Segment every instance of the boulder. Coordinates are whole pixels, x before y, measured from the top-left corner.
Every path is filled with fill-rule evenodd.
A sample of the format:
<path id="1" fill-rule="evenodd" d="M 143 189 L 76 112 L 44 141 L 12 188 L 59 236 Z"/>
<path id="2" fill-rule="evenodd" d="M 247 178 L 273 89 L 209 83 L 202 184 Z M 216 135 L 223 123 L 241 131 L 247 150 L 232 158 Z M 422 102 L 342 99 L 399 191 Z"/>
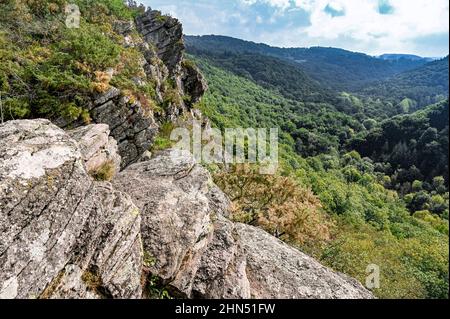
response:
<path id="1" fill-rule="evenodd" d="M 249 283 L 251 298 L 262 299 L 368 299 L 373 298 L 372 294 L 357 281 L 345 275 L 337 273 L 322 265 L 314 259 L 270 235 L 263 230 L 248 225 L 236 224 L 235 228 L 243 254 L 246 256 L 246 275 Z"/>
<path id="2" fill-rule="evenodd" d="M 252 296 L 249 282 L 246 272 L 246 257 L 242 248 L 241 242 L 236 230 L 235 224 L 222 216 L 218 215 L 214 225 L 213 237 L 202 257 L 200 265 L 194 279 L 192 294 L 192 298 L 207 299 L 248 299 Z"/>
<path id="3" fill-rule="evenodd" d="M 120 157 L 116 140 L 110 136 L 109 126 L 105 124 L 93 124 L 91 125 L 83 126 L 68 132 L 69 135 L 78 143 L 86 168 L 89 173 L 97 171 L 106 165 L 112 165 L 114 172 L 114 174 L 120 171 L 121 157 Z"/>
<path id="4" fill-rule="evenodd" d="M 192 293 L 195 298 L 219 299 L 223 298 L 230 299 L 248 298 L 257 299 L 362 299 L 373 298 L 372 294 L 357 281 L 339 273 L 334 272 L 300 251 L 282 242 L 261 229 L 251 226 L 232 222 L 220 217 L 214 224 L 214 236 L 202 258 L 201 263 L 195 277 Z"/>
<path id="5" fill-rule="evenodd" d="M 93 297 L 138 298 L 142 295 L 140 283 L 142 256 L 140 237 L 140 213 L 128 195 L 114 190 L 110 184 L 94 182 L 86 171 L 82 153 L 76 141 L 63 131 L 46 120 L 8 121 L 0 126 L 0 298 L 14 298 Z"/>
<path id="6" fill-rule="evenodd" d="M 145 253 L 150 261 L 148 266 L 151 274 L 159 277 L 172 293 L 182 298 L 211 298 L 215 299 L 230 298 L 261 298 L 265 299 L 286 298 L 371 298 L 372 294 L 356 281 L 348 277 L 328 269 L 315 260 L 258 228 L 229 221 L 230 200 L 214 184 L 209 173 L 202 167 L 198 165 L 190 154 L 186 152 L 169 150 L 155 155 L 149 161 L 132 165 L 118 175 L 114 182 L 115 188 L 128 192 L 142 213 L 141 230 Z"/>
<path id="7" fill-rule="evenodd" d="M 160 154 L 148 161 L 132 165 L 118 175 L 114 181 L 114 185 L 117 189 L 125 191 L 129 194 L 142 213 L 141 233 L 146 256 L 153 261 L 148 265 L 151 273 L 156 275 L 172 288 L 172 292 L 183 297 L 190 297 L 192 282 L 202 255 L 212 236 L 212 225 L 211 216 L 214 212 L 214 208 L 209 204 L 208 196 L 213 184 L 208 172 L 194 161 L 193 157 L 189 153 L 168 151 Z"/>

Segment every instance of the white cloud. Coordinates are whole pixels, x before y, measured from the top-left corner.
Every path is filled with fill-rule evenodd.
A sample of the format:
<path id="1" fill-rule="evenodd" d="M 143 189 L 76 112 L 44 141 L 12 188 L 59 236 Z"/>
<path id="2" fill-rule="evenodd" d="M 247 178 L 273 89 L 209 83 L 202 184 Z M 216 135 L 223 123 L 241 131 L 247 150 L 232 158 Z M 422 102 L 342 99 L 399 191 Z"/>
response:
<path id="1" fill-rule="evenodd" d="M 342 37 L 349 37 L 357 41 L 366 42 L 383 42 L 383 47 L 389 47 L 393 50 L 402 50 L 410 39 L 438 33 L 448 32 L 449 8 L 447 0 L 390 0 L 390 4 L 395 8 L 392 14 L 384 15 L 378 13 L 378 0 L 352 0 L 340 1 L 316 0 L 311 10 L 311 25 L 303 30 L 311 38 L 335 39 Z M 332 17 L 322 10 L 328 3 L 336 9 L 345 9 L 345 16 Z"/>
<path id="2" fill-rule="evenodd" d="M 310 11 L 314 6 L 314 4 L 315 0 L 296 0 L 293 2 L 296 7 L 303 9 L 307 11 Z"/>
<path id="3" fill-rule="evenodd" d="M 310 43 L 320 44 L 345 38 L 354 42 L 355 49 L 370 47 L 373 54 L 385 52 L 386 48 L 393 52 L 410 51 L 413 47 L 412 39 L 426 37 L 435 34 L 449 33 L 449 7 L 448 0 L 389 0 L 390 5 L 395 9 L 391 14 L 379 14 L 378 9 L 379 0 L 248 0 L 242 0 L 250 3 L 266 3 L 278 8 L 285 9 L 295 7 L 303 9 L 310 14 L 310 26 L 298 28 L 291 30 L 284 30 L 278 34 L 261 33 L 260 38 L 264 36 L 270 39 L 285 39 L 284 46 L 299 46 L 298 39 L 307 37 Z M 346 12 L 341 16 L 332 16 L 324 10 L 327 6 L 335 11 Z M 289 37 L 284 36 L 289 31 Z"/>
<path id="4" fill-rule="evenodd" d="M 449 31 L 449 7 L 448 0 L 388 0 L 389 5 L 394 9 L 388 14 L 379 14 L 379 0 L 140 0 L 177 17 L 182 21 L 187 34 L 220 34 L 273 45 L 287 47 L 332 46 L 371 54 L 390 53 L 413 53 L 423 55 L 443 55 L 448 53 L 448 41 L 445 37 Z M 327 6 L 333 10 L 344 14 L 331 14 L 324 11 Z M 253 6 L 260 3 L 266 6 Z"/>
<path id="5" fill-rule="evenodd" d="M 345 6 L 342 2 L 338 1 L 330 1 L 327 5 L 334 10 L 339 11 L 343 11 L 345 10 Z"/>
<path id="6" fill-rule="evenodd" d="M 286 9 L 290 7 L 291 5 L 291 0 L 242 0 L 243 3 L 250 5 L 252 5 L 256 3 L 262 3 L 267 4 L 271 6 L 283 9 Z"/>

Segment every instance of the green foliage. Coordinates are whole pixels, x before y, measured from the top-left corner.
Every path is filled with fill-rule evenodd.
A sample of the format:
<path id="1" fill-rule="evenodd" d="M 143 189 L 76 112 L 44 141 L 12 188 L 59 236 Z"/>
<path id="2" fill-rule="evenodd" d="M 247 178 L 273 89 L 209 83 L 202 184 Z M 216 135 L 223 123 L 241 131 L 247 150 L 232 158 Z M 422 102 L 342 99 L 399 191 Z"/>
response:
<path id="1" fill-rule="evenodd" d="M 162 280 L 158 277 L 153 275 L 149 275 L 147 278 L 145 289 L 145 293 L 148 298 L 153 299 L 173 299 L 168 290 L 162 283 Z"/>
<path id="2" fill-rule="evenodd" d="M 157 136 L 153 142 L 151 150 L 154 151 L 159 151 L 163 150 L 168 149 L 173 146 L 173 142 L 169 139 L 165 138 L 166 137 Z"/>
<path id="3" fill-rule="evenodd" d="M 213 64 L 253 81 L 266 88 L 277 90 L 289 99 L 296 99 L 301 101 L 326 102 L 333 104 L 338 111 L 353 115 L 362 122 L 366 119 L 383 120 L 398 114 L 409 112 L 440 101 L 448 97 L 448 57 L 442 60 L 431 62 L 427 59 L 402 57 L 393 59 L 379 58 L 340 49 L 316 47 L 308 48 L 277 48 L 222 36 L 187 36 L 186 41 L 188 52 L 196 56 L 209 59 Z"/>
<path id="4" fill-rule="evenodd" d="M 389 113 L 378 107 L 382 102 L 372 101 L 369 108 L 365 101 L 343 94 L 340 106 L 336 108 L 325 102 L 301 102 L 287 98 L 281 91 L 259 85 L 259 80 L 247 75 L 239 76 L 230 72 L 231 66 L 221 67 L 210 60 L 207 53 L 194 59 L 206 76 L 210 89 L 199 106 L 218 128 L 237 127 L 278 127 L 280 131 L 280 153 L 282 165 L 280 175 L 287 176 L 306 188 L 310 188 L 320 200 L 322 206 L 336 226 L 332 228 L 331 241 L 318 249 L 296 239 L 295 230 L 287 240 L 313 255 L 329 266 L 365 282 L 367 265 L 376 264 L 381 267 L 381 288 L 373 291 L 377 296 L 385 298 L 448 298 L 448 220 L 448 194 L 445 178 L 435 176 L 441 171 L 430 172 L 428 181 L 416 173 L 421 164 L 426 165 L 440 163 L 443 152 L 430 153 L 428 147 L 434 147 L 437 139 L 445 147 L 445 127 L 449 125 L 442 114 L 442 106 L 435 106 L 419 114 L 420 119 L 394 119 L 386 121 L 378 121 Z M 439 154 L 439 160 L 431 159 L 421 162 L 417 157 L 417 167 L 411 170 L 410 188 L 414 188 L 418 193 L 409 195 L 405 199 L 396 186 L 403 176 L 398 170 L 402 161 L 401 153 L 412 147 L 395 146 L 400 140 L 413 138 L 406 134 L 415 134 L 427 152 L 421 155 L 422 159 Z M 247 175 L 222 172 L 216 175 L 218 184 L 226 190 L 237 188 Z M 235 199 L 238 205 L 247 207 L 243 211 L 248 214 L 250 207 L 244 206 L 264 199 L 264 195 L 258 194 L 258 187 L 250 187 L 252 196 L 246 196 L 242 203 Z M 430 211 L 414 213 L 410 205 L 422 206 Z M 368 112 L 371 120 L 361 125 L 365 117 L 360 117 L 361 112 Z M 369 151 L 378 150 L 378 144 L 384 156 L 376 157 Z M 373 139 L 385 139 L 383 143 L 375 144 L 367 137 L 373 135 Z M 245 222 L 255 222 L 255 218 L 244 214 L 239 217 L 250 217 Z M 437 130 L 427 132 L 427 122 Z M 386 141 L 393 144 L 390 149 L 383 148 Z M 411 160 L 406 157 L 402 160 L 412 164 Z M 389 121 L 403 124 L 390 125 Z M 345 103 L 350 103 L 353 107 L 347 107 Z M 262 222 L 260 227 L 268 227 Z"/>
<path id="5" fill-rule="evenodd" d="M 119 61 L 119 55 L 121 51 L 121 47 L 110 38 L 104 34 L 100 28 L 94 25 L 82 24 L 79 29 L 66 29 L 61 40 L 56 45 L 55 49 L 57 53 L 59 61 L 64 62 L 76 61 L 81 64 L 89 70 L 103 70 L 116 65 Z"/>
<path id="6" fill-rule="evenodd" d="M 321 87 L 317 82 L 313 80 L 296 65 L 278 59 L 257 54 L 244 53 L 234 54 L 230 53 L 226 54 L 213 54 L 209 52 L 205 57 L 212 64 L 218 66 L 234 74 L 255 82 L 264 88 L 279 92 L 288 99 L 309 102 L 316 102 L 333 101 L 333 95 L 329 92 Z M 201 54 L 196 56 L 204 57 Z"/>
<path id="7" fill-rule="evenodd" d="M 369 226 L 363 226 L 354 230 L 344 227 L 334 243 L 324 250 L 322 258 L 329 265 L 335 269 L 351 275 L 364 283 L 367 275 L 366 269 L 369 264 L 375 264 L 380 266 L 380 288 L 375 291 L 378 297 L 383 298 L 448 298 L 448 237 L 431 235 L 423 232 L 412 238 L 399 239 L 388 232 L 377 231 Z"/>
<path id="8" fill-rule="evenodd" d="M 99 8 L 104 7 L 102 8 L 106 9 L 107 14 L 112 15 L 120 19 L 127 19 L 129 20 L 134 18 L 139 13 L 139 9 L 133 9 L 126 6 L 124 0 L 76 0 L 72 1 L 80 7 L 80 11 L 88 12 L 95 8 L 97 12 L 102 10 Z"/>
<path id="9" fill-rule="evenodd" d="M 362 90 L 361 93 L 367 96 L 371 96 L 383 99 L 392 103 L 397 106 L 399 113 L 408 113 L 423 107 L 440 101 L 448 97 L 449 89 L 449 78 L 448 73 L 449 67 L 448 56 L 441 60 L 431 62 L 421 67 L 395 76 L 387 80 L 372 84 Z"/>
<path id="10" fill-rule="evenodd" d="M 151 254 L 146 251 L 144 251 L 144 266 L 147 267 L 153 267 L 156 263 L 156 259 Z"/>
<path id="11" fill-rule="evenodd" d="M 299 65 L 310 77 L 321 83 L 323 87 L 339 91 L 353 92 L 376 80 L 381 80 L 418 67 L 427 62 L 423 60 L 400 59 L 391 61 L 375 58 L 367 55 L 334 48 L 315 47 L 307 48 L 278 48 L 232 38 L 220 36 L 206 36 L 196 37 L 190 36 L 186 38 L 188 51 L 196 55 L 217 55 L 222 56 L 242 54 L 255 54 L 278 58 L 291 64 L 294 68 Z"/>
<path id="12" fill-rule="evenodd" d="M 80 7 L 81 15 L 80 28 L 67 28 L 64 23 L 65 19 L 64 7 L 70 2 L 62 0 L 41 0 L 37 1 L 15 0 L 7 0 L 0 3 L 1 16 L 0 23 L 0 90 L 2 94 L 6 119 L 44 117 L 59 121 L 62 117 L 68 124 L 78 119 L 86 123 L 90 122 L 88 107 L 92 101 L 94 93 L 103 93 L 112 85 L 117 87 L 130 98 L 130 104 L 139 100 L 145 111 L 157 112 L 161 109 L 155 101 L 155 85 L 147 80 L 141 85 L 136 84 L 133 78 L 145 78 L 139 65 L 143 55 L 136 49 L 123 47 L 123 36 L 114 33 L 114 25 L 118 20 L 131 20 L 141 9 L 127 7 L 122 0 L 77 0 L 73 2 Z M 114 77 L 111 72 L 112 68 L 116 70 Z"/>
<path id="13" fill-rule="evenodd" d="M 389 187 L 398 191 L 400 195 L 404 196 L 409 208 L 412 213 L 422 210 L 430 210 L 435 213 L 442 216 L 448 208 L 448 204 L 436 197 L 432 200 L 433 195 L 448 193 L 448 116 L 449 108 L 447 100 L 414 113 L 400 116 L 384 121 L 367 132 L 361 132 L 349 141 L 348 149 L 355 149 L 365 157 L 369 157 L 377 163 L 375 169 L 378 175 L 390 175 Z"/>
<path id="14" fill-rule="evenodd" d="M 170 138 L 171 133 L 174 128 L 174 124 L 171 122 L 166 122 L 161 125 L 160 130 L 153 143 L 151 149 L 151 151 L 159 151 L 164 150 L 170 148 L 174 145 L 174 140 L 173 142 Z"/>
<path id="15" fill-rule="evenodd" d="M 337 111 L 333 106 L 327 103 L 301 102 L 288 99 L 276 91 L 265 89 L 257 84 L 245 78 L 240 77 L 211 64 L 208 60 L 193 58 L 196 63 L 206 75 L 209 83 L 209 90 L 198 107 L 222 129 L 229 127 L 252 127 L 279 128 L 282 133 L 280 137 L 283 143 L 303 155 L 312 156 L 339 148 L 341 140 L 346 140 L 357 131 L 364 130 L 363 126 L 358 121 L 347 115 Z"/>
<path id="16" fill-rule="evenodd" d="M 355 277 L 364 283 L 367 275 L 366 268 L 369 264 L 378 264 L 381 268 L 381 288 L 374 291 L 377 296 L 384 298 L 447 298 L 448 280 L 448 221 L 429 212 L 411 216 L 402 200 L 395 191 L 387 190 L 382 184 L 383 180 L 382 176 L 378 177 L 373 170 L 374 166 L 370 160 L 359 157 L 355 151 L 341 158 L 339 165 L 325 165 L 329 160 L 330 155 L 324 155 L 308 160 L 300 159 L 296 161 L 298 167 L 294 172 L 301 184 L 311 187 L 314 193 L 319 197 L 324 208 L 336 220 L 337 230 L 333 236 L 334 240 L 317 257 L 332 268 Z M 444 203 L 443 197 L 434 199 L 437 206 Z"/>

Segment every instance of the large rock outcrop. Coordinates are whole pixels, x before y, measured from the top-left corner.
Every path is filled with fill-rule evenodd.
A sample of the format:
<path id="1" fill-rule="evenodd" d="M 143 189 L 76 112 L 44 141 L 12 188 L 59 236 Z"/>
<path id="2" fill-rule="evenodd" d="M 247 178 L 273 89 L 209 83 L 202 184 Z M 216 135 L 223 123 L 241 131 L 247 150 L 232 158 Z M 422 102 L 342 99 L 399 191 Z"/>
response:
<path id="1" fill-rule="evenodd" d="M 87 173 L 84 160 L 77 142 L 66 133 L 46 120 L 12 121 L 0 125 L 0 298 L 51 298 L 55 297 L 74 298 L 88 297 L 93 298 L 113 297 L 118 298 L 137 298 L 141 296 L 140 280 L 142 263 L 142 253 L 140 235 L 140 218 L 139 211 L 129 196 L 112 188 L 111 184 L 103 182 L 94 182 Z"/>
<path id="2" fill-rule="evenodd" d="M 166 15 L 162 15 L 160 11 L 148 9 L 145 13 L 136 18 L 136 23 L 137 29 L 143 37 L 146 42 L 154 49 L 158 57 L 167 68 L 169 74 L 169 78 L 175 82 L 176 88 L 180 95 L 185 97 L 180 103 L 182 107 L 186 107 L 189 109 L 192 105 L 200 100 L 207 88 L 207 84 L 198 68 L 188 61 L 184 59 L 185 46 L 183 36 L 183 28 L 181 23 L 175 18 Z"/>
<path id="3" fill-rule="evenodd" d="M 186 153 L 165 152 L 150 161 L 132 165 L 118 175 L 114 182 L 117 189 L 127 191 L 142 213 L 142 235 L 145 253 L 155 261 L 149 266 L 151 273 L 161 278 L 165 284 L 169 284 L 176 289 L 175 293 L 186 297 L 190 296 L 193 278 L 197 270 L 202 255 L 211 239 L 213 225 L 211 220 L 214 209 L 210 206 L 208 198 L 212 183 L 206 170 L 195 163 L 194 159 Z"/>
<path id="4" fill-rule="evenodd" d="M 208 171 L 198 164 L 189 153 L 171 150 L 162 152 L 147 161 L 131 165 L 116 176 L 112 183 L 94 181 L 87 172 L 87 166 L 92 164 L 92 159 L 105 159 L 103 152 L 116 144 L 107 136 L 108 126 L 94 125 L 66 133 L 46 120 L 9 121 L 0 127 L 0 298 L 141 298 L 143 294 L 143 275 L 159 278 L 162 286 L 167 287 L 174 296 L 186 298 L 371 298 L 372 294 L 354 280 L 325 267 L 316 261 L 258 228 L 233 222 L 227 219 L 231 202 L 214 184 Z"/>
<path id="5" fill-rule="evenodd" d="M 177 75 L 180 71 L 180 62 L 182 61 L 185 47 L 182 39 L 183 35 L 183 28 L 181 23 L 175 18 L 168 16 L 162 15 L 160 11 L 148 9 L 146 13 L 136 18 L 137 28 L 143 36 L 146 41 L 154 45 L 156 49 L 157 54 L 167 67 L 171 75 Z"/>
<path id="6" fill-rule="evenodd" d="M 372 294 L 357 281 L 347 276 L 333 271 L 325 267 L 309 256 L 275 238 L 259 228 L 238 223 L 234 223 L 221 216 L 214 224 L 214 236 L 202 258 L 201 263 L 195 277 L 192 293 L 193 297 L 213 299 L 220 298 L 293 299 L 348 299 L 373 298 Z"/>
<path id="7" fill-rule="evenodd" d="M 179 296 L 191 298 L 372 298 L 371 293 L 354 280 L 332 271 L 306 255 L 282 242 L 260 229 L 232 222 L 226 218 L 230 204 L 228 199 L 214 184 L 208 172 L 194 161 L 189 153 L 174 151 L 165 151 L 146 162 L 132 165 L 118 175 L 113 185 L 120 190 L 127 191 L 142 213 L 142 234 L 145 253 L 154 261 L 148 266 L 151 273 L 161 278 L 164 284 L 168 286 L 171 292 Z"/>

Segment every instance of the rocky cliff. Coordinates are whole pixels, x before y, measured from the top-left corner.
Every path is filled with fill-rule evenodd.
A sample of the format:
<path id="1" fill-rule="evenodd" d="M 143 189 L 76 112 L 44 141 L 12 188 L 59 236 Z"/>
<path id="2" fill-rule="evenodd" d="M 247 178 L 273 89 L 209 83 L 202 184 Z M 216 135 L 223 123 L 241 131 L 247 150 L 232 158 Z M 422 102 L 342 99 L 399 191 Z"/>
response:
<path id="1" fill-rule="evenodd" d="M 126 40 L 124 45 L 135 46 L 142 54 L 142 78 L 132 79 L 137 82 L 153 81 L 156 85 L 156 96 L 166 108 L 158 114 L 114 87 L 95 97 L 89 107 L 93 123 L 87 126 L 59 121 L 57 126 L 46 120 L 32 120 L 10 121 L 0 125 L 0 298 L 152 298 L 154 290 L 165 289 L 171 296 L 185 298 L 372 298 L 372 294 L 356 281 L 323 266 L 313 259 L 257 228 L 233 222 L 229 219 L 230 201 L 213 182 L 209 173 L 188 153 L 168 150 L 143 159 L 143 155 L 152 144 L 161 124 L 166 121 L 174 121 L 184 114 L 194 113 L 193 106 L 206 90 L 205 81 L 197 69 L 183 59 L 182 25 L 174 18 L 162 16 L 158 11 L 149 10 L 134 22 L 118 21 L 115 26 Z M 140 39 L 130 36 L 133 29 L 141 34 Z"/>
<path id="2" fill-rule="evenodd" d="M 147 279 L 157 277 L 161 287 L 165 287 L 172 296 L 187 298 L 370 298 L 372 294 L 354 280 L 325 268 L 316 261 L 259 229 L 227 220 L 230 201 L 214 184 L 208 172 L 194 160 L 190 154 L 173 150 L 162 152 L 148 161 L 134 164 L 117 174 L 112 183 L 95 181 L 88 173 L 90 167 L 118 159 L 114 142 L 105 136 L 105 125 L 94 125 L 68 133 L 45 120 L 9 121 L 0 126 L 0 239 L 0 298 L 140 298 L 146 296 Z M 87 147 L 88 140 L 93 142 Z"/>
<path id="3" fill-rule="evenodd" d="M 122 168 L 139 160 L 140 155 L 151 147 L 162 123 L 175 120 L 182 115 L 190 112 L 194 104 L 199 101 L 207 88 L 207 84 L 197 67 L 184 59 L 184 44 L 182 26 L 178 20 L 168 16 L 164 16 L 158 11 L 149 9 L 135 20 L 137 22 L 127 21 L 116 21 L 113 26 L 116 33 L 124 38 L 124 47 L 132 47 L 138 50 L 141 55 L 139 66 L 141 76 L 130 79 L 137 85 L 142 87 L 150 84 L 155 87 L 155 102 L 163 107 L 157 111 L 140 101 L 131 98 L 124 92 L 110 85 L 108 90 L 93 97 L 91 103 L 87 106 L 93 123 L 103 123 L 109 125 L 112 137 L 117 141 L 122 161 Z M 62 118 L 56 121 L 58 125 L 66 129 L 84 125 L 81 121 L 69 122 Z M 118 70 L 114 68 L 107 71 L 112 78 Z"/>

